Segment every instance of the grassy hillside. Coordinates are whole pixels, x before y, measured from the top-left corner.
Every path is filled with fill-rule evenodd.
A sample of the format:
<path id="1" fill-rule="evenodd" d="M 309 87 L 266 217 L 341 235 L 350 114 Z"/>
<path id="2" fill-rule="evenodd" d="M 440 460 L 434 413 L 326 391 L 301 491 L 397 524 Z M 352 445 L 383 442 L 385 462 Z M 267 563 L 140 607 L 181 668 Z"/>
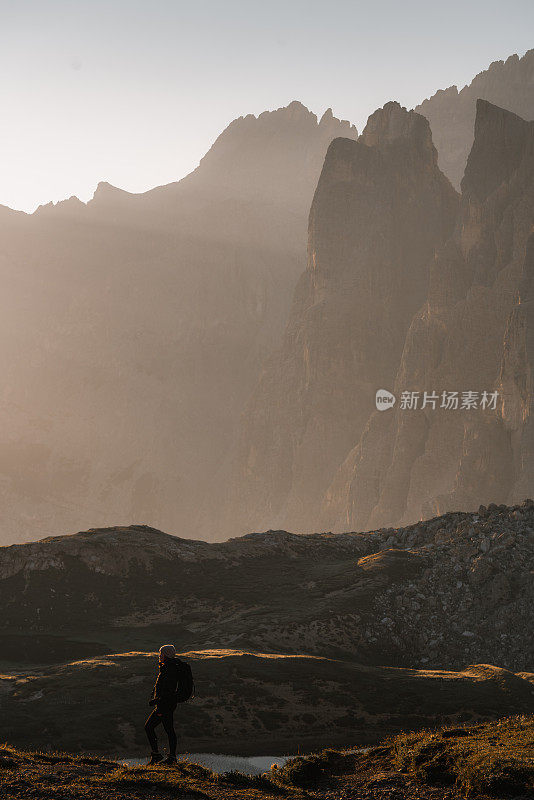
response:
<path id="1" fill-rule="evenodd" d="M 51 754 L 18 750 L 7 745 L 0 749 L 0 792 L 3 800 L 13 800 L 17 798 L 38 798 L 44 800 L 107 800 L 111 797 L 121 800 L 132 800 L 152 798 L 204 798 L 211 800 L 221 800 L 231 797 L 246 800 L 259 800 L 268 796 L 304 797 L 307 793 L 297 786 L 285 785 L 266 776 L 247 776 L 237 773 L 217 774 L 199 765 L 183 761 L 173 768 L 157 767 L 124 767 L 115 762 L 87 756 L 78 757 L 59 752 Z"/>
<path id="2" fill-rule="evenodd" d="M 317 754 L 292 759 L 276 772 L 278 780 L 303 787 L 335 785 L 340 796 L 345 797 L 344 789 L 374 789 L 380 795 L 381 790 L 389 797 L 405 797 L 404 791 L 411 786 L 439 787 L 438 797 L 446 797 L 459 792 L 462 796 L 521 797 L 534 795 L 534 716 L 522 715 L 477 725 L 436 728 L 411 734 L 404 734 L 385 740 L 381 745 L 360 752 L 327 750 Z"/>
<path id="3" fill-rule="evenodd" d="M 438 729 L 393 738 L 365 752 L 350 750 L 325 750 L 310 756 L 291 759 L 284 767 L 253 777 L 233 772 L 219 775 L 191 762 L 180 761 L 176 768 L 154 767 L 125 768 L 115 762 L 88 756 L 22 751 L 8 745 L 0 749 L 0 794 L 6 800 L 37 797 L 41 800 L 107 800 L 111 795 L 118 800 L 136 800 L 140 798 L 204 798 L 214 800 L 231 797 L 246 800 L 277 797 L 335 800 L 342 798 L 372 798 L 376 800 L 439 800 L 469 796 L 501 798 L 527 796 L 534 791 L 534 716 L 518 716 L 480 725 Z"/>
<path id="4" fill-rule="evenodd" d="M 323 747 L 373 743 L 391 733 L 421 729 L 430 725 L 493 719 L 510 713 L 534 712 L 534 674 L 517 675 L 490 665 L 471 666 L 460 672 L 363 666 L 352 662 L 308 656 L 261 654 L 235 650 L 216 650 L 184 653 L 195 675 L 196 697 L 176 710 L 181 752 L 220 752 L 245 755 L 309 752 Z M 144 755 L 148 749 L 142 725 L 150 710 L 147 704 L 155 676 L 157 662 L 153 654 L 135 652 L 109 655 L 34 670 L 24 669 L 0 676 L 2 723 L 0 735 L 16 746 L 90 751 L 108 755 Z"/>

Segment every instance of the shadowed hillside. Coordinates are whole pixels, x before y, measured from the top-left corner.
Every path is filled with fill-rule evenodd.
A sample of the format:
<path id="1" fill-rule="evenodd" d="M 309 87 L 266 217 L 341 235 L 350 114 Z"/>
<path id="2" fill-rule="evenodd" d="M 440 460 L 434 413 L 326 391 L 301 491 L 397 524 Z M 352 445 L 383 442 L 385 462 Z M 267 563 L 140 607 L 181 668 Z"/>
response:
<path id="1" fill-rule="evenodd" d="M 452 513 L 399 529 L 387 528 L 365 533 L 295 535 L 281 531 L 252 534 L 220 544 L 179 539 L 143 526 L 97 530 L 0 549 L 0 601 L 3 611 L 0 627 L 2 650 L 11 660 L 58 661 L 111 651 L 156 650 L 163 639 L 174 640 L 183 649 L 238 647 L 264 652 L 308 654 L 407 667 L 461 668 L 467 663 L 491 662 L 515 671 L 532 668 L 532 642 L 523 635 L 532 625 L 533 593 L 534 503 L 530 500 L 517 507 L 481 507 L 478 513 Z"/>
<path id="2" fill-rule="evenodd" d="M 473 665 L 461 671 L 396 669 L 388 667 L 366 667 L 347 661 L 306 656 L 252 653 L 232 649 L 184 652 L 195 676 L 196 698 L 176 711 L 181 751 L 246 754 L 309 752 L 322 747 L 355 743 L 368 744 L 395 732 L 448 723 L 497 718 L 507 713 L 534 712 L 534 673 L 517 674 L 489 665 Z M 154 679 L 156 657 L 148 653 L 122 653 L 32 670 L 16 671 L 0 676 L 0 688 L 4 718 L 2 735 L 15 745 L 26 747 L 48 747 L 51 741 L 56 749 L 142 756 L 147 751 L 143 723 L 150 710 L 147 705 Z"/>

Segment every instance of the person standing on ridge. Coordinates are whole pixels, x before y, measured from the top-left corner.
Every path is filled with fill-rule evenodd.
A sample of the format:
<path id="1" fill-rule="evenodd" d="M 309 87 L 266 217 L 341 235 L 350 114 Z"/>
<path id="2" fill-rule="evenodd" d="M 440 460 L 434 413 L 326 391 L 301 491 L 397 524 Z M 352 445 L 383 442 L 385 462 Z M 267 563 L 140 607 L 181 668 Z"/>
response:
<path id="1" fill-rule="evenodd" d="M 179 663 L 176 657 L 176 650 L 173 644 L 162 645 L 159 651 L 159 672 L 149 704 L 156 707 L 145 722 L 145 730 L 151 749 L 150 765 L 162 762 L 169 765 L 176 764 L 176 755 L 177 739 L 174 727 L 173 715 L 178 701 L 177 696 L 177 686 L 180 675 Z M 155 729 L 161 722 L 169 740 L 169 751 L 168 756 L 165 760 L 159 751 Z"/>

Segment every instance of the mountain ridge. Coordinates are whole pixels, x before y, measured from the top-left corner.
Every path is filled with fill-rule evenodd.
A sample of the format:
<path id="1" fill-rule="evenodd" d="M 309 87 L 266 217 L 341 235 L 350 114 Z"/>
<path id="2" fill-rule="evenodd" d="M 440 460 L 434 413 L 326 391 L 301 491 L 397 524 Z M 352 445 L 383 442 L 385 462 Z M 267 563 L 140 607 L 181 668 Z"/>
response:
<path id="1" fill-rule="evenodd" d="M 138 519 L 193 535 L 194 520 L 232 437 L 242 407 L 267 355 L 279 339 L 294 283 L 305 262 L 307 212 L 330 138 L 337 130 L 351 136 L 350 128 L 328 115 L 322 125 L 303 107 L 247 121 L 248 135 L 238 124 L 230 158 L 215 144 L 208 160 L 187 179 L 136 196 L 101 181 L 93 199 L 85 205 L 73 198 L 30 215 L 14 212 L 0 213 L 2 245 L 0 279 L 6 306 L 1 332 L 6 394 L 1 410 L 4 434 L 0 438 L 0 498 L 5 508 L 16 509 L 5 521 L 0 541 L 34 538 L 38 532 Z"/>
<path id="2" fill-rule="evenodd" d="M 279 125 L 280 121 L 291 127 L 300 122 L 311 128 L 325 131 L 327 136 L 330 130 L 337 135 L 340 131 L 357 136 L 357 129 L 347 120 L 341 120 L 334 116 L 331 108 L 327 109 L 320 118 L 299 101 L 295 100 L 284 106 L 271 110 L 267 110 L 256 115 L 250 114 L 241 115 L 230 122 L 212 144 L 197 166 L 181 178 L 153 187 L 141 192 L 134 192 L 115 186 L 106 180 L 99 181 L 91 198 L 87 201 L 81 201 L 76 195 L 54 202 L 42 204 L 26 216 L 51 212 L 60 213 L 70 213 L 94 206 L 110 200 L 126 200 L 140 203 L 144 199 L 149 199 L 163 192 L 173 192 L 180 188 L 180 184 L 187 186 L 196 180 L 206 169 L 210 170 L 215 162 L 228 157 L 227 142 L 235 150 L 239 161 L 244 154 L 239 152 L 242 142 L 242 136 L 251 134 L 255 136 L 270 132 L 275 135 L 280 135 Z"/>
<path id="3" fill-rule="evenodd" d="M 476 111 L 476 99 L 481 98 L 528 119 L 534 119 L 534 49 L 530 49 L 520 58 L 516 53 L 503 60 L 494 61 L 477 75 L 459 91 L 456 85 L 438 91 L 432 96 L 422 101 L 415 109 L 429 119 L 434 141 L 438 150 L 440 167 L 450 179 L 455 187 L 459 188 L 473 139 L 473 129 Z"/>
<path id="4" fill-rule="evenodd" d="M 124 649 L 124 642 L 137 643 L 137 649 L 155 649 L 159 637 L 179 639 L 188 650 L 239 645 L 260 652 L 295 653 L 358 660 L 369 665 L 386 664 L 407 667 L 460 668 L 468 662 L 498 663 L 515 671 L 528 668 L 534 656 L 532 645 L 524 640 L 534 602 L 530 571 L 534 555 L 534 500 L 525 500 L 521 505 L 480 507 L 479 512 L 452 512 L 399 529 L 385 528 L 366 532 L 298 534 L 271 530 L 217 543 L 180 539 L 145 526 L 109 528 L 0 548 L 0 599 L 4 612 L 0 628 L 0 644 L 13 649 L 17 640 L 24 649 L 32 637 L 42 637 L 41 649 L 77 639 L 98 648 Z"/>

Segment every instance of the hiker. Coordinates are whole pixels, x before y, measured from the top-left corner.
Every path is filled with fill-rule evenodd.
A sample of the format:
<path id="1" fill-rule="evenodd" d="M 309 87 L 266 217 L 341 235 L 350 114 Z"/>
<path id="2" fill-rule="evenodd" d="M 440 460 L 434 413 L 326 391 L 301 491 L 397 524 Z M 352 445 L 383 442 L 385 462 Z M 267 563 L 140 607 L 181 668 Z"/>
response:
<path id="1" fill-rule="evenodd" d="M 156 764 L 162 762 L 169 765 L 176 764 L 176 755 L 177 737 L 174 729 L 173 714 L 178 702 L 177 691 L 177 686 L 180 675 L 179 663 L 176 657 L 176 650 L 173 644 L 162 645 L 159 651 L 159 672 L 149 704 L 155 707 L 145 723 L 145 731 L 152 750 L 151 757 L 149 764 Z M 161 722 L 169 740 L 169 752 L 166 760 L 159 751 L 155 729 Z"/>

